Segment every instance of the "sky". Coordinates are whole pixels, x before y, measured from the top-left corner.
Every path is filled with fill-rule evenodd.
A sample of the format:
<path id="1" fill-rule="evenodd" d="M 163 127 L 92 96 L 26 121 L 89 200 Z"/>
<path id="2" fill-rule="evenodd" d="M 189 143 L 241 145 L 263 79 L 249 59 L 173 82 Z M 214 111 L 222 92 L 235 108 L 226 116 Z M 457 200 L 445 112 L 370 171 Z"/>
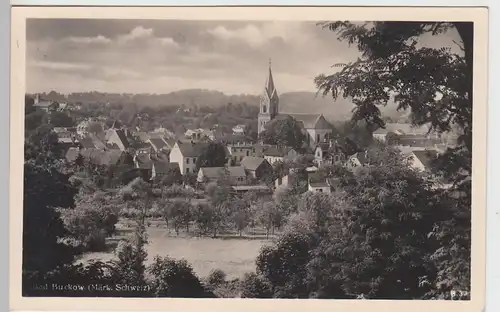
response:
<path id="1" fill-rule="evenodd" d="M 331 65 L 353 61 L 358 57 L 357 49 L 337 40 L 335 34 L 318 26 L 313 22 L 217 21 L 157 20 L 38 19 L 29 19 L 27 25 L 26 77 L 28 93 L 56 91 L 62 93 L 93 91 L 117 93 L 167 93 L 184 89 L 209 89 L 231 94 L 260 94 L 266 78 L 270 58 L 276 86 L 280 93 L 294 91 L 316 91 L 313 79 L 320 73 L 328 74 L 333 72 Z M 459 40 L 455 33 L 421 39 L 428 46 L 454 46 L 453 41 Z"/>

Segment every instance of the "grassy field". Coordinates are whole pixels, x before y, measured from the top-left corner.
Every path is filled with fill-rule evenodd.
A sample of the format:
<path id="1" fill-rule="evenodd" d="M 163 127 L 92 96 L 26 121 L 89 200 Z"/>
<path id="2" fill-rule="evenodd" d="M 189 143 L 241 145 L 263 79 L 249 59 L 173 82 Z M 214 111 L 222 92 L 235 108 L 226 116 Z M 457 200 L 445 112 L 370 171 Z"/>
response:
<path id="1" fill-rule="evenodd" d="M 228 279 L 241 277 L 247 272 L 255 271 L 255 260 L 261 247 L 266 244 L 270 244 L 271 240 L 267 239 L 262 235 L 243 238 L 235 236 L 223 235 L 217 238 L 201 237 L 190 237 L 183 233 L 177 236 L 171 231 L 157 224 L 154 224 L 148 228 L 149 243 L 146 248 L 148 255 L 147 264 L 151 263 L 155 256 L 167 256 L 177 259 L 185 259 L 190 263 L 199 277 L 204 277 L 208 275 L 210 271 L 217 268 L 223 270 L 227 275 Z M 113 250 L 107 252 L 86 253 L 79 261 L 86 262 L 93 259 L 106 261 L 113 258 Z M 130 229 L 121 227 L 117 236 L 112 238 L 111 241 L 117 242 L 130 232 Z"/>

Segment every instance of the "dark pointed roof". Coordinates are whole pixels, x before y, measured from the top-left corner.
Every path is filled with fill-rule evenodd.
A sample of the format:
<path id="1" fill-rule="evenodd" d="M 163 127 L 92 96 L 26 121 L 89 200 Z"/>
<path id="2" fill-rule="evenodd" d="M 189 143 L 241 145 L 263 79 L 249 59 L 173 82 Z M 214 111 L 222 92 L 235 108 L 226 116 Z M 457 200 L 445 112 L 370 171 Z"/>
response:
<path id="1" fill-rule="evenodd" d="M 271 66 L 271 62 L 269 62 L 269 71 L 268 76 L 265 87 L 268 97 L 271 98 L 276 94 L 277 96 L 277 91 L 274 83 Z"/>
<path id="2" fill-rule="evenodd" d="M 289 116 L 293 118 L 302 124 L 304 128 L 309 129 L 320 129 L 324 130 L 329 129 L 333 129 L 333 126 L 325 118 L 322 114 L 318 114 L 312 113 L 314 114 L 304 113 L 281 113 L 279 118 L 285 118 Z"/>

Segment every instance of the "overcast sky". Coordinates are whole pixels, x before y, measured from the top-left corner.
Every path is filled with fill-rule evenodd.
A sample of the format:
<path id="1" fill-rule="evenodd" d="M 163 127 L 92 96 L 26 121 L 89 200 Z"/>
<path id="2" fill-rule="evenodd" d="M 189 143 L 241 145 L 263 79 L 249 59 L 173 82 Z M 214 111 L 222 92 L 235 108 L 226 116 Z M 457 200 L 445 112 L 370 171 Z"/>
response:
<path id="1" fill-rule="evenodd" d="M 231 94 L 257 94 L 261 92 L 266 77 L 269 58 L 271 58 L 275 82 L 279 92 L 298 91 L 316 91 L 313 80 L 319 73 L 331 73 L 333 64 L 355 60 L 358 55 L 357 49 L 337 40 L 333 33 L 322 29 L 313 22 L 300 22 L 208 21 L 140 20 L 32 19 L 27 21 L 27 92 L 47 92 L 54 90 L 63 93 L 86 91 L 96 91 L 126 93 L 166 93 L 178 90 L 195 88 L 212 89 Z M 429 46 L 454 46 L 453 40 L 457 40 L 457 34 L 453 32 L 444 36 L 421 38 Z"/>

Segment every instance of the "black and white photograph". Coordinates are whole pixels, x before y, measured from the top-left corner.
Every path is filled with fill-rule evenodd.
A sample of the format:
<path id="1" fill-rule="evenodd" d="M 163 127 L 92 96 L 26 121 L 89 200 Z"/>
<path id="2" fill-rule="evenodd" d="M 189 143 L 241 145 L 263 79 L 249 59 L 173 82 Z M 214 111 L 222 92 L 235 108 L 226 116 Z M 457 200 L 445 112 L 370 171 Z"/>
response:
<path id="1" fill-rule="evenodd" d="M 24 150 L 22 207 L 16 207 L 22 220 L 22 297 L 204 298 L 402 300 L 471 300 L 472 219 L 473 206 L 473 147 L 480 143 L 473 142 L 473 107 L 474 88 L 475 23 L 470 21 L 340 20 L 337 14 L 333 20 L 190 19 L 26 18 L 24 114 Z"/>

